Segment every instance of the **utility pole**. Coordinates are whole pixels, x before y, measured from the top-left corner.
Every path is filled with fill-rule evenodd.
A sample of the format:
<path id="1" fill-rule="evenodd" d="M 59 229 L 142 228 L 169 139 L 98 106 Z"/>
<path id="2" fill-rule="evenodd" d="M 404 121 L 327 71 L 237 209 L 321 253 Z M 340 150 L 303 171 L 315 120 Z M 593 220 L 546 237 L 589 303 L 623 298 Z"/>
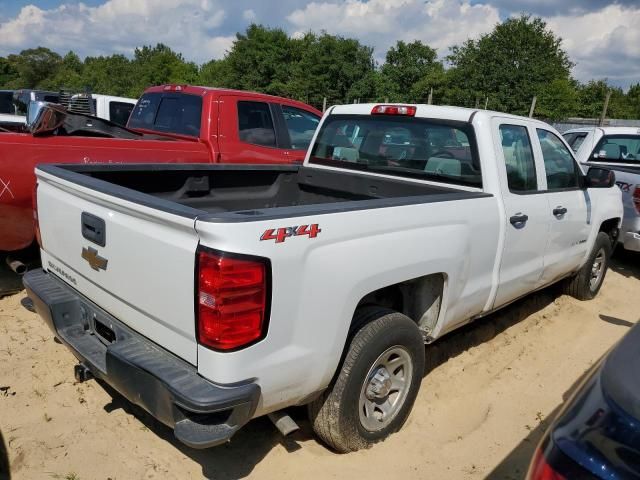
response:
<path id="1" fill-rule="evenodd" d="M 430 92 L 428 96 L 428 101 L 426 102 L 430 105 L 432 105 L 433 97 L 433 87 L 432 89 L 431 87 Z"/>
<path id="2" fill-rule="evenodd" d="M 603 127 L 609 103 L 611 95 L 610 89 L 607 93 L 604 104 L 603 108 L 599 121 L 598 125 Z"/>
<path id="3" fill-rule="evenodd" d="M 534 96 L 532 100 L 532 101 L 529 113 L 529 118 L 532 118 L 535 108 L 537 100 L 537 96 Z"/>
<path id="4" fill-rule="evenodd" d="M 487 95 L 485 102 L 484 108 L 486 111 L 488 104 L 488 97 Z"/>
<path id="5" fill-rule="evenodd" d="M 323 99 L 323 103 L 322 112 L 325 112 L 326 110 L 327 103 L 327 99 L 325 96 Z"/>

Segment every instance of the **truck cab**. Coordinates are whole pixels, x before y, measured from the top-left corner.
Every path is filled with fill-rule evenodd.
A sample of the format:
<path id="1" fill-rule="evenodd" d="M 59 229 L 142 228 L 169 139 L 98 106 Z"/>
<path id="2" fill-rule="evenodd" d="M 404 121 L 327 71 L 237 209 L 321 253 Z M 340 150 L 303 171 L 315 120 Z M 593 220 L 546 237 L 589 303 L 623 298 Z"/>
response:
<path id="1" fill-rule="evenodd" d="M 565 139 L 573 149 L 578 160 L 586 170 L 594 166 L 603 166 L 616 171 L 616 183 L 621 189 L 624 208 L 624 217 L 619 238 L 619 244 L 627 250 L 640 252 L 640 127 L 584 127 L 566 131 L 563 135 Z"/>

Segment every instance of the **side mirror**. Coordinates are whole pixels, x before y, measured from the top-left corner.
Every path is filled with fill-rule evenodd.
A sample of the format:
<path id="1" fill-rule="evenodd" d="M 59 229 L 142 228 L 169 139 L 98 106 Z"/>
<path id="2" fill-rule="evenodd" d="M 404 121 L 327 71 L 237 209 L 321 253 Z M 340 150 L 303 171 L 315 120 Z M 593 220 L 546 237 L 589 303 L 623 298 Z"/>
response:
<path id="1" fill-rule="evenodd" d="M 615 185 L 615 172 L 611 170 L 605 168 L 595 167 L 591 167 L 588 172 L 585 178 L 585 188 L 609 188 Z"/>
<path id="2" fill-rule="evenodd" d="M 61 105 L 45 102 L 31 102 L 28 114 L 28 128 L 31 134 L 36 136 L 50 133 L 63 126 L 66 116 L 66 108 Z"/>
<path id="3" fill-rule="evenodd" d="M 30 101 L 27 107 L 26 123 L 29 128 L 35 121 L 39 115 L 41 111 L 46 104 L 46 102 L 42 101 Z"/>

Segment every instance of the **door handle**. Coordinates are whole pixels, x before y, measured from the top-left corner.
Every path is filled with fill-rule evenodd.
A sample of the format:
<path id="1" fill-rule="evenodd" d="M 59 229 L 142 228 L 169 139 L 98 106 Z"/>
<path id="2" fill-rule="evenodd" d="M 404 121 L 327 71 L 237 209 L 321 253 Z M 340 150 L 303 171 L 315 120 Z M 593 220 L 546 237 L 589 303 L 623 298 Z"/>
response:
<path id="1" fill-rule="evenodd" d="M 553 209 L 553 214 L 554 216 L 559 217 L 565 215 L 567 212 L 567 208 L 560 206 L 557 207 Z"/>
<path id="2" fill-rule="evenodd" d="M 510 217 L 510 223 L 517 228 L 523 228 L 528 220 L 528 216 L 524 214 L 519 213 Z"/>

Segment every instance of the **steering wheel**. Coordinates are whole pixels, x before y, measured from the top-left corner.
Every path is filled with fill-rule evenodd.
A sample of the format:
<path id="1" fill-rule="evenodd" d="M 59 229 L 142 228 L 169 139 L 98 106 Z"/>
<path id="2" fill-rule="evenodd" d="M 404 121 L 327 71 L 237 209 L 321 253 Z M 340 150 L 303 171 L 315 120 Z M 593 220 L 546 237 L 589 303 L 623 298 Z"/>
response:
<path id="1" fill-rule="evenodd" d="M 449 151 L 442 149 L 441 150 L 437 150 L 431 153 L 430 157 L 446 158 L 455 159 L 455 156 Z"/>

